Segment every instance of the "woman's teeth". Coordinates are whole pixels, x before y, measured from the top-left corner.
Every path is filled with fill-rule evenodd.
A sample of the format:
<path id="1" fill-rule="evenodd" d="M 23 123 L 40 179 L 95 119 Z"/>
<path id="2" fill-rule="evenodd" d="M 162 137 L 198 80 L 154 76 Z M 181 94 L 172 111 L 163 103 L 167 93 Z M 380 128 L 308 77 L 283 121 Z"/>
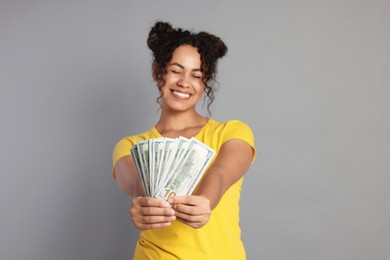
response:
<path id="1" fill-rule="evenodd" d="M 175 91 L 173 91 L 174 94 L 180 97 L 185 98 L 189 98 L 190 95 L 187 93 L 183 93 Z"/>

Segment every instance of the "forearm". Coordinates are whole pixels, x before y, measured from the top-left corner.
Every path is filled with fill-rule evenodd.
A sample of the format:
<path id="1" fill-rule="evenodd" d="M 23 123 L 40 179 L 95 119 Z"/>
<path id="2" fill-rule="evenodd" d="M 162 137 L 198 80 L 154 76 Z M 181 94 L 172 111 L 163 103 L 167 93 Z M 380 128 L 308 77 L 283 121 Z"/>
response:
<path id="1" fill-rule="evenodd" d="M 231 140 L 223 145 L 217 158 L 204 177 L 197 189 L 196 194 L 207 197 L 210 201 L 211 209 L 214 209 L 218 204 L 225 192 L 235 183 L 241 178 L 243 177 L 249 168 L 252 161 L 253 153 L 252 147 L 240 140 Z"/>
<path id="2" fill-rule="evenodd" d="M 131 180 L 124 180 L 120 178 L 117 178 L 116 181 L 120 189 L 126 194 L 133 197 L 133 198 L 144 195 L 143 188 L 141 182 L 139 178 Z"/>
<path id="3" fill-rule="evenodd" d="M 129 155 L 120 159 L 115 166 L 114 177 L 120 189 L 125 193 L 130 196 L 135 197 L 144 195 L 144 193 L 141 181 L 137 173 L 132 160 Z"/>
<path id="4" fill-rule="evenodd" d="M 215 207 L 216 207 L 226 191 L 229 187 L 228 186 L 224 181 L 221 175 L 215 174 L 207 174 L 202 180 L 196 191 L 196 195 L 203 196 L 210 200 L 210 207 L 212 211 Z"/>

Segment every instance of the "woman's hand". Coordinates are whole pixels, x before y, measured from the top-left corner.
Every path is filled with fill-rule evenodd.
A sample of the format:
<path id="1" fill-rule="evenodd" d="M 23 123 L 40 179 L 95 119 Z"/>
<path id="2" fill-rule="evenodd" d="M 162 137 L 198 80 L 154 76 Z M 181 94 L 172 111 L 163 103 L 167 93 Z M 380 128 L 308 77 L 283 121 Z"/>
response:
<path id="1" fill-rule="evenodd" d="M 130 210 L 130 215 L 133 223 L 137 229 L 141 230 L 145 230 L 170 226 L 171 222 L 176 219 L 175 215 L 175 211 L 171 208 L 169 203 L 163 200 L 150 197 L 135 197 L 132 202 L 132 206 Z"/>
<path id="2" fill-rule="evenodd" d="M 203 227 L 208 221 L 210 217 L 211 212 L 210 201 L 207 197 L 203 196 L 176 196 L 169 199 L 169 203 L 172 204 L 172 207 L 175 211 L 175 215 L 177 220 L 187 225 L 197 229 Z"/>

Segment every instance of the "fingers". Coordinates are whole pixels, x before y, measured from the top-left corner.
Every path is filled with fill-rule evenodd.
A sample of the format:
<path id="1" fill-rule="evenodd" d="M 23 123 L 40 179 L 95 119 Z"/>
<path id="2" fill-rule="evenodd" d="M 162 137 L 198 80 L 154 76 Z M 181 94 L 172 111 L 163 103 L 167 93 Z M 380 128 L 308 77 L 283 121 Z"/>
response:
<path id="1" fill-rule="evenodd" d="M 211 212 L 210 208 L 206 206 L 208 205 L 207 204 L 203 205 L 196 205 L 178 204 L 173 204 L 172 207 L 176 212 L 177 213 L 182 213 L 188 215 L 195 216 L 199 215 L 210 214 Z"/>
<path id="2" fill-rule="evenodd" d="M 210 217 L 211 211 L 210 204 L 210 200 L 205 197 L 201 196 L 177 196 L 170 199 L 169 202 L 172 203 L 172 207 L 175 211 L 175 215 L 177 220 L 194 228 L 199 228 L 205 225 L 208 221 Z"/>
<path id="3" fill-rule="evenodd" d="M 134 225 L 140 230 L 144 230 L 156 228 L 166 227 L 170 225 L 172 221 L 176 219 L 175 215 L 174 217 L 175 212 L 170 206 L 167 202 L 159 199 L 148 197 L 138 197 L 134 199 L 133 198 L 132 207 L 130 210 L 130 215 Z"/>
<path id="4" fill-rule="evenodd" d="M 193 228 L 197 229 L 203 227 L 207 222 L 202 221 L 200 222 L 196 222 L 188 221 L 184 219 L 177 218 L 176 220 Z"/>
<path id="5" fill-rule="evenodd" d="M 176 219 L 175 215 L 170 217 L 160 218 L 156 218 L 150 221 L 153 221 L 149 223 L 147 223 L 143 222 L 140 218 L 138 221 L 136 219 L 132 219 L 134 224 L 136 227 L 137 228 L 142 231 L 152 229 L 158 228 L 162 228 L 170 226 L 172 221 Z"/>
<path id="6" fill-rule="evenodd" d="M 170 204 L 180 204 L 195 205 L 199 204 L 209 199 L 206 198 L 201 196 L 176 196 L 170 198 L 169 201 Z"/>
<path id="7" fill-rule="evenodd" d="M 138 197 L 134 199 L 133 200 L 133 205 L 135 204 L 139 204 L 140 206 L 147 207 L 166 207 L 164 208 L 170 207 L 170 204 L 166 201 L 159 199 L 158 199 L 151 197 Z"/>
<path id="8" fill-rule="evenodd" d="M 171 208 L 169 203 L 165 201 L 159 199 L 148 197 L 138 197 L 133 200 L 131 211 L 132 212 L 136 214 L 139 214 L 143 216 L 173 216 L 175 211 Z M 147 218 L 145 219 L 149 219 L 151 218 Z"/>
<path id="9" fill-rule="evenodd" d="M 184 213 L 177 211 L 175 213 L 176 218 L 179 219 L 185 220 L 191 222 L 204 222 L 208 220 L 209 218 L 209 214 L 192 215 Z"/>
<path id="10" fill-rule="evenodd" d="M 140 230 L 145 230 L 170 226 L 172 221 L 175 219 L 185 224 L 194 228 L 199 228 L 203 226 L 208 222 L 211 213 L 210 202 L 208 198 L 201 196 L 176 196 L 169 199 L 169 203 L 166 201 L 149 197 L 138 197 L 133 199 L 132 206 L 130 212 L 131 218 L 135 226 Z"/>
<path id="11" fill-rule="evenodd" d="M 171 222 L 169 221 L 160 223 L 145 224 L 141 224 L 137 226 L 136 224 L 136 226 L 139 230 L 143 231 L 152 229 L 161 228 L 167 227 L 171 225 Z"/>
<path id="12" fill-rule="evenodd" d="M 176 204 L 172 206 L 175 210 L 175 215 L 177 219 L 178 220 L 182 222 L 195 228 L 198 228 L 202 226 L 207 223 L 210 217 L 211 211 L 209 208 L 205 208 L 201 207 L 191 206 L 180 204 Z"/>
<path id="13" fill-rule="evenodd" d="M 210 201 L 208 198 L 201 196 L 176 196 L 171 198 L 170 198 L 169 202 L 172 204 L 172 208 L 183 213 L 185 213 L 189 215 L 192 215 L 211 214 Z"/>

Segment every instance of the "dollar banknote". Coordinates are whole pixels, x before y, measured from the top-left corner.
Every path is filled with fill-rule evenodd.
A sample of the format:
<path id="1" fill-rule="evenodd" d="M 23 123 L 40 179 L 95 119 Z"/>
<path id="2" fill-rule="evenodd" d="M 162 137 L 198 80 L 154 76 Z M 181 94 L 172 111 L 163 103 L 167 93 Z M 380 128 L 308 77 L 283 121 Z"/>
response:
<path id="1" fill-rule="evenodd" d="M 160 187 L 163 181 L 162 182 L 163 177 L 162 177 L 164 172 L 167 165 L 169 166 L 171 161 L 172 160 L 175 153 L 177 147 L 178 141 L 177 139 L 169 138 L 165 138 L 164 137 L 165 141 L 163 145 L 163 149 L 162 152 L 160 156 L 160 159 L 158 171 L 158 179 L 156 185 L 156 189 L 157 191 Z"/>
<path id="2" fill-rule="evenodd" d="M 144 190 L 145 195 L 148 195 L 147 190 L 146 186 L 145 188 L 145 183 L 144 178 L 142 172 L 140 159 L 139 158 L 138 149 L 136 145 L 134 145 L 131 149 L 131 155 L 133 159 L 134 163 L 136 167 L 137 172 L 141 182 L 143 190 Z"/>
<path id="3" fill-rule="evenodd" d="M 169 179 L 170 179 L 172 174 L 173 174 L 173 169 L 176 167 L 177 163 L 181 157 L 180 157 L 183 153 L 188 147 L 190 143 L 190 140 L 184 137 L 178 137 L 176 141 L 175 149 L 171 155 L 165 166 L 164 172 L 162 173 L 160 183 L 159 190 L 163 184 Z"/>
<path id="4" fill-rule="evenodd" d="M 215 151 L 194 138 L 192 138 L 186 150 L 182 152 L 179 159 L 173 168 L 169 178 L 166 180 L 155 196 L 157 198 L 168 200 L 170 197 L 178 195 L 190 195 L 193 191 L 199 181 L 210 163 L 215 154 Z"/>
<path id="5" fill-rule="evenodd" d="M 139 141 L 132 147 L 130 152 L 135 164 L 137 172 L 146 196 L 154 197 L 166 200 L 171 196 L 182 195 L 190 195 L 193 191 L 211 162 L 215 155 L 215 151 L 195 138 L 188 139 L 183 136 L 178 138 L 158 138 Z"/>
<path id="6" fill-rule="evenodd" d="M 157 183 L 159 177 L 158 174 L 158 170 L 160 161 L 159 159 L 161 155 L 163 148 L 164 142 L 164 138 L 155 138 L 157 139 L 153 139 L 149 140 L 149 158 L 150 180 L 150 184 L 151 196 L 154 196 Z"/>
<path id="7" fill-rule="evenodd" d="M 150 141 L 146 140 L 144 141 L 140 141 L 136 144 L 138 152 L 140 162 L 141 170 L 143 176 L 143 180 L 145 183 L 144 185 L 146 189 L 146 193 L 149 197 L 150 196 L 152 195 L 150 191 L 150 181 L 149 162 L 149 142 Z"/>

